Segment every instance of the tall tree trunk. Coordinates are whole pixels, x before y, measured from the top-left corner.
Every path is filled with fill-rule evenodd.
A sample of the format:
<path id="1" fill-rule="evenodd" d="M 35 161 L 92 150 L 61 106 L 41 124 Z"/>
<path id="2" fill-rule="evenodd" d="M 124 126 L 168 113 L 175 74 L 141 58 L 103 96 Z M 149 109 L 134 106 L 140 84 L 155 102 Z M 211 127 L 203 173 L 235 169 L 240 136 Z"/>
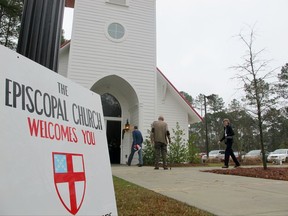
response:
<path id="1" fill-rule="evenodd" d="M 250 61 L 251 69 L 253 77 L 253 82 L 254 84 L 256 101 L 257 111 L 258 122 L 260 141 L 262 156 L 262 161 L 264 170 L 268 169 L 267 168 L 267 165 L 265 157 L 264 143 L 263 140 L 263 132 L 262 127 L 263 123 L 262 120 L 261 105 L 259 91 L 259 84 L 257 84 L 257 80 L 256 73 L 254 69 L 254 65 L 252 55 L 253 57 L 253 54 L 250 46 Z"/>
<path id="2" fill-rule="evenodd" d="M 9 42 L 10 31 L 11 25 L 11 18 L 9 18 L 9 22 L 7 24 L 7 28 L 5 37 L 5 41 L 4 46 L 7 47 Z"/>

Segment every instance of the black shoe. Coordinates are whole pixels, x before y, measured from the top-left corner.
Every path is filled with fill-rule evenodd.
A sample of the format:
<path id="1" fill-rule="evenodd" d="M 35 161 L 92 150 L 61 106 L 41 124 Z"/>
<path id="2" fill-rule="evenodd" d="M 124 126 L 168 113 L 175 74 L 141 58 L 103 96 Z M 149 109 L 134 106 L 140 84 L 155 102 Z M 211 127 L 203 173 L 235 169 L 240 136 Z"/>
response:
<path id="1" fill-rule="evenodd" d="M 130 163 L 129 165 L 127 161 L 126 164 L 126 165 L 130 166 Z"/>
<path id="2" fill-rule="evenodd" d="M 155 167 L 154 170 L 159 170 L 159 167 Z"/>
<path id="3" fill-rule="evenodd" d="M 235 165 L 234 168 L 240 167 L 240 163 L 239 165 Z"/>
<path id="4" fill-rule="evenodd" d="M 166 167 L 164 167 L 164 170 L 168 170 L 168 168 Z"/>
<path id="5" fill-rule="evenodd" d="M 141 167 L 142 167 L 142 164 L 139 164 L 136 166 Z"/>
<path id="6" fill-rule="evenodd" d="M 222 168 L 228 168 L 228 166 L 224 165 L 226 166 L 222 166 Z"/>

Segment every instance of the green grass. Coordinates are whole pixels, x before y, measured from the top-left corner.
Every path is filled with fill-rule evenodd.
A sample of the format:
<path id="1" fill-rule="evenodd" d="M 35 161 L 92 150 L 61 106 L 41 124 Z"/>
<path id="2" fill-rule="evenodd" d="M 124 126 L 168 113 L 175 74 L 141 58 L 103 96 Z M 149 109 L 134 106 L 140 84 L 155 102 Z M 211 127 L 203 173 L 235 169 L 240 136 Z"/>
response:
<path id="1" fill-rule="evenodd" d="M 220 163 L 207 163 L 207 167 L 216 167 L 220 168 L 225 164 L 222 162 Z"/>
<path id="2" fill-rule="evenodd" d="M 114 184 L 116 200 L 118 212 L 118 216 L 142 216 L 146 215 L 153 216 L 155 215 L 160 216 L 173 216 L 177 215 L 186 216 L 214 216 L 211 214 L 173 199 L 169 198 L 165 196 L 154 192 L 126 181 L 120 178 L 113 176 L 113 180 Z"/>

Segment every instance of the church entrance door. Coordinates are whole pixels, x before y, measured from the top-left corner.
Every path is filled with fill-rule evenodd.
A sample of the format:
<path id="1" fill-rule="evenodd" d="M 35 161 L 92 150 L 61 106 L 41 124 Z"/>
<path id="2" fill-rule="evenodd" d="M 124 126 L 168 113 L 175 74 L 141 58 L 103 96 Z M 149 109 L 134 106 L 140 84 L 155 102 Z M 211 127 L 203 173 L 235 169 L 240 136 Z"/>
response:
<path id="1" fill-rule="evenodd" d="M 121 145 L 121 121 L 109 120 L 107 120 L 106 127 L 106 131 L 108 147 L 109 151 L 110 161 L 111 164 L 120 164 Z"/>

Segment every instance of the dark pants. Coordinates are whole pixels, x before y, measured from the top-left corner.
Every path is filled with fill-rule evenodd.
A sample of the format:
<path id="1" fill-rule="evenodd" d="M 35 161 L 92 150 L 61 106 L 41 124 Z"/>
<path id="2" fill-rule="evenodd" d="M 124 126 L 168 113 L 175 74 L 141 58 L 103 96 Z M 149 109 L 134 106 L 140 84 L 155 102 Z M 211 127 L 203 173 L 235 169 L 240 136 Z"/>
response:
<path id="1" fill-rule="evenodd" d="M 167 144 L 159 142 L 155 142 L 154 149 L 155 147 L 155 168 L 158 168 L 159 166 L 160 154 L 161 152 L 163 164 L 164 169 L 165 168 L 167 168 L 166 158 L 167 156 Z"/>
<path id="2" fill-rule="evenodd" d="M 128 159 L 128 163 L 126 163 L 130 166 L 135 152 L 137 151 L 132 144 L 131 151 L 131 152 Z M 138 150 L 138 155 L 139 165 L 143 165 L 142 150 L 142 145 L 140 150 Z"/>
<path id="3" fill-rule="evenodd" d="M 229 140 L 226 144 L 225 157 L 224 162 L 225 166 L 228 166 L 229 164 L 229 159 L 230 155 L 233 160 L 236 166 L 240 166 L 240 164 L 234 154 L 232 147 L 232 142 L 229 142 Z"/>

